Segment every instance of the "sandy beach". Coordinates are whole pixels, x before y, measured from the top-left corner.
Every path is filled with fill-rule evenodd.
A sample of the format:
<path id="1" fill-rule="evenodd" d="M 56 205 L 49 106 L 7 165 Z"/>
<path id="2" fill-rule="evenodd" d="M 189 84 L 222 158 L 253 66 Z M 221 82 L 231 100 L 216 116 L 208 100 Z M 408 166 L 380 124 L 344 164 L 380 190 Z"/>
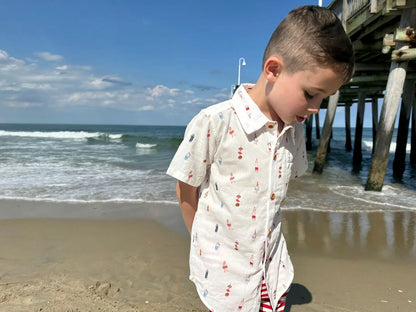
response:
<path id="1" fill-rule="evenodd" d="M 0 311 L 105 311 L 206 311 L 200 302 L 192 284 L 188 279 L 188 251 L 189 239 L 182 223 L 178 209 L 175 205 L 129 204 L 124 203 L 68 204 L 41 202 L 1 200 L 0 205 Z M 416 212 L 333 213 L 295 210 L 283 212 L 283 226 L 295 269 L 295 278 L 285 311 L 358 311 L 416 311 Z"/>

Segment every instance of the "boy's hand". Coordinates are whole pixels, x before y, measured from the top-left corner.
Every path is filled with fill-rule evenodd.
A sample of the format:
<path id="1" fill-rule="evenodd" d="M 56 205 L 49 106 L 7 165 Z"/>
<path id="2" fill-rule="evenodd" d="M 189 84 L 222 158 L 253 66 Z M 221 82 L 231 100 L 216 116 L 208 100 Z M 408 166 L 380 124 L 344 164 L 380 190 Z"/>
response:
<path id="1" fill-rule="evenodd" d="M 198 188 L 192 186 L 178 180 L 176 188 L 177 196 L 182 213 L 184 221 L 189 233 L 191 233 L 194 217 L 197 209 L 198 201 Z"/>

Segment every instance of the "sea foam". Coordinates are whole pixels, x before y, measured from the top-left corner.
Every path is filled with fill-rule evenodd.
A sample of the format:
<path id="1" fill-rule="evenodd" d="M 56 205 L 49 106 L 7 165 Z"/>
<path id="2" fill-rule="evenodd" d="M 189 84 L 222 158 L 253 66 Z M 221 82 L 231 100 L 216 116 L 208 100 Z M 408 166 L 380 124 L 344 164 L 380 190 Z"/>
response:
<path id="1" fill-rule="evenodd" d="M 149 149 L 153 148 L 157 146 L 157 144 L 147 144 L 139 143 L 140 142 L 136 143 L 136 148 L 143 149 Z"/>

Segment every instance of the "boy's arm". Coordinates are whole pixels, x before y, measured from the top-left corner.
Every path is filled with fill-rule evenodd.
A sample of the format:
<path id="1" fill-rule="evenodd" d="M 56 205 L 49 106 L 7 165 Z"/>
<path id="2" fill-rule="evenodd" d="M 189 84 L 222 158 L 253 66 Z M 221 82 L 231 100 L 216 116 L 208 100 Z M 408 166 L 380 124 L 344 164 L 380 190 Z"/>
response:
<path id="1" fill-rule="evenodd" d="M 194 217 L 197 209 L 198 203 L 198 188 L 185 183 L 178 180 L 176 188 L 177 196 L 182 213 L 184 221 L 189 233 L 191 233 Z"/>

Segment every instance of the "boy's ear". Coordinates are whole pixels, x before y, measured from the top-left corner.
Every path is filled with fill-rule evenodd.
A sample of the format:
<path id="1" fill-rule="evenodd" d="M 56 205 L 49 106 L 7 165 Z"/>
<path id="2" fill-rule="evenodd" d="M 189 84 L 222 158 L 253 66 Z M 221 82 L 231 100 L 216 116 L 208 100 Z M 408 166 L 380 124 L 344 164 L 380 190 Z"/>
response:
<path id="1" fill-rule="evenodd" d="M 283 63 L 281 58 L 276 56 L 274 56 L 267 59 L 264 65 L 264 73 L 268 81 L 272 82 L 276 81 L 276 80 L 278 76 L 281 72 L 283 68 Z"/>

